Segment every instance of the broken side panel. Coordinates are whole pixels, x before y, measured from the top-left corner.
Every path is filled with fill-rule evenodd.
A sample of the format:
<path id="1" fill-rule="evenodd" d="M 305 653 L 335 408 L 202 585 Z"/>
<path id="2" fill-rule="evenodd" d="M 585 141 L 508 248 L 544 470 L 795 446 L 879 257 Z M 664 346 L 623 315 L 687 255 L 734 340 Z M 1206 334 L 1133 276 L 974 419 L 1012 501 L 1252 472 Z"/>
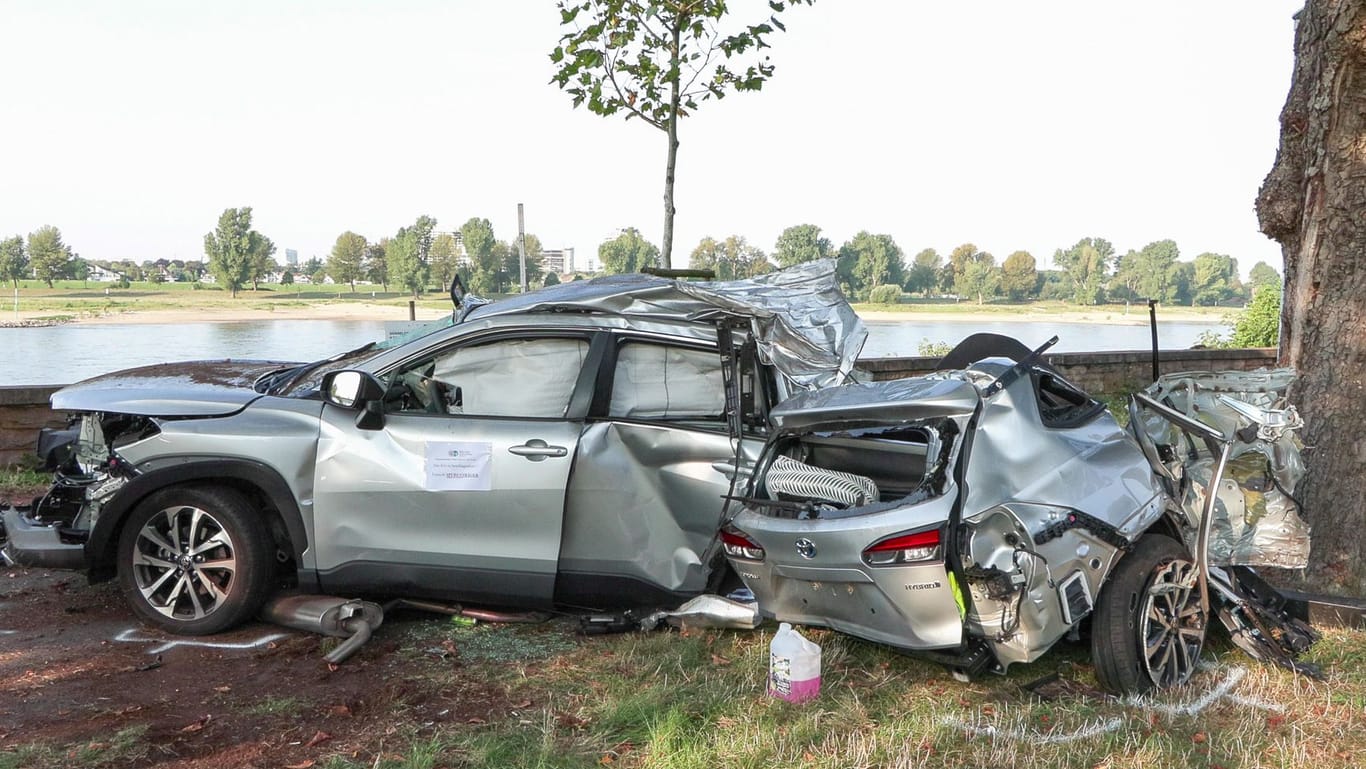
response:
<path id="1" fill-rule="evenodd" d="M 1295 410 L 1285 402 L 1285 392 L 1296 377 L 1292 369 L 1249 372 L 1190 372 L 1165 375 L 1147 389 L 1148 396 L 1220 432 L 1231 445 L 1229 464 L 1216 490 L 1209 548 L 1210 563 L 1221 566 L 1264 566 L 1302 569 L 1307 563 L 1311 535 L 1294 495 L 1297 483 L 1304 473 L 1301 444 L 1296 431 L 1304 424 Z M 1158 448 L 1159 458 L 1179 484 L 1176 494 L 1191 522 L 1198 522 L 1210 491 L 1209 484 L 1217 459 L 1200 441 L 1192 441 L 1170 422 L 1150 413 L 1142 420 L 1141 429 Z"/>

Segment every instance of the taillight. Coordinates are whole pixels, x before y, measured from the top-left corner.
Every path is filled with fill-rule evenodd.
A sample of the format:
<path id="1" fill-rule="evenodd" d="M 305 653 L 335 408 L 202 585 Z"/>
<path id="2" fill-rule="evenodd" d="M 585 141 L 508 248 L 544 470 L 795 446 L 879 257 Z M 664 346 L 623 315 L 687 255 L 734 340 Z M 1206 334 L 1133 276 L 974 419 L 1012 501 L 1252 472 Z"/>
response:
<path id="1" fill-rule="evenodd" d="M 766 555 L 764 549 L 746 535 L 733 527 L 728 527 L 721 530 L 720 534 L 726 555 L 736 558 L 757 561 L 762 561 Z"/>
<path id="2" fill-rule="evenodd" d="M 874 566 L 895 565 L 940 559 L 941 535 L 939 528 L 929 530 L 897 535 L 878 541 L 864 550 L 862 555 L 865 563 Z"/>

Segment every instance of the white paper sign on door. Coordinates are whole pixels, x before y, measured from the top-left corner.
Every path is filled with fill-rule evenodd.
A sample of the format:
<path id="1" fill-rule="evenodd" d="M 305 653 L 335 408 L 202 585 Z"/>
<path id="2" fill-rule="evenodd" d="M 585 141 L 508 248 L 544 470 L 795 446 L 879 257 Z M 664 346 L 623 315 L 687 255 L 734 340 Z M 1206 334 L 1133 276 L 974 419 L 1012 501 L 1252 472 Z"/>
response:
<path id="1" fill-rule="evenodd" d="M 491 489 L 492 444 L 485 442 L 427 442 L 426 447 L 426 488 L 430 490 L 454 490 L 487 491 Z"/>

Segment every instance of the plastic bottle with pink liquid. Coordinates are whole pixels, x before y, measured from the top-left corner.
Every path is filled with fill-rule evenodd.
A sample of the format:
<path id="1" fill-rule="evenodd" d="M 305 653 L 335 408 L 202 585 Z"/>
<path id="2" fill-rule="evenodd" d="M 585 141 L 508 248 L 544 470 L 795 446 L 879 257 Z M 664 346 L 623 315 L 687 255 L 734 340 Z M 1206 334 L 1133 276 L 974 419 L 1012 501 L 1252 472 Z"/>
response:
<path id="1" fill-rule="evenodd" d="M 821 650 L 819 645 L 806 639 L 788 623 L 782 623 L 770 643 L 770 666 L 768 682 L 769 695 L 791 702 L 800 703 L 819 696 L 821 673 Z"/>

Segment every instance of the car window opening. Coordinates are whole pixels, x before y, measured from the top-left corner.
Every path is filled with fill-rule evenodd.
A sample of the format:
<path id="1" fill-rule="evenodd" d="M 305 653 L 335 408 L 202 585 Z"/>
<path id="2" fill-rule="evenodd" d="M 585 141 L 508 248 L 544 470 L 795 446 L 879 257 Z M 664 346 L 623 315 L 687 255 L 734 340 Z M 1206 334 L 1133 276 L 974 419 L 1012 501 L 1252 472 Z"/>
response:
<path id="1" fill-rule="evenodd" d="M 783 438 L 776 443 L 752 504 L 772 517 L 831 519 L 869 514 L 920 502 L 943 495 L 947 484 L 947 470 L 957 426 L 949 419 L 934 425 L 906 426 L 875 431 L 811 433 Z"/>

